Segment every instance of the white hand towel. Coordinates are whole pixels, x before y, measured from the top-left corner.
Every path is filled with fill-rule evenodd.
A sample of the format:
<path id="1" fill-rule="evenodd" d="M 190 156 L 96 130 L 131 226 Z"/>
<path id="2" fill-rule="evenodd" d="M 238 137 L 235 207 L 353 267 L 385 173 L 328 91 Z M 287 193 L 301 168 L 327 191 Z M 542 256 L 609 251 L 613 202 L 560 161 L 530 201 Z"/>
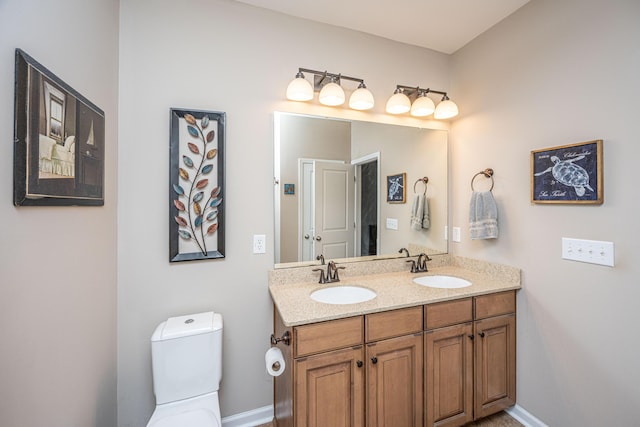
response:
<path id="1" fill-rule="evenodd" d="M 422 219 L 422 228 L 425 229 L 429 229 L 430 227 L 430 218 L 429 203 L 429 199 L 426 197 L 424 197 L 424 203 Z"/>
<path id="2" fill-rule="evenodd" d="M 479 192 L 473 191 L 470 204 L 469 222 L 470 234 L 472 240 L 487 239 L 498 238 L 497 211 L 497 207 L 491 191 Z"/>
<path id="3" fill-rule="evenodd" d="M 411 228 L 418 231 L 422 229 L 422 225 L 424 209 L 425 199 L 424 195 L 419 194 L 414 196 L 414 198 L 412 206 L 410 224 Z"/>
<path id="4" fill-rule="evenodd" d="M 424 195 L 418 194 L 414 196 L 411 213 L 410 225 L 412 229 L 419 231 L 423 229 L 428 229 L 430 226 L 430 220 L 428 200 Z"/>

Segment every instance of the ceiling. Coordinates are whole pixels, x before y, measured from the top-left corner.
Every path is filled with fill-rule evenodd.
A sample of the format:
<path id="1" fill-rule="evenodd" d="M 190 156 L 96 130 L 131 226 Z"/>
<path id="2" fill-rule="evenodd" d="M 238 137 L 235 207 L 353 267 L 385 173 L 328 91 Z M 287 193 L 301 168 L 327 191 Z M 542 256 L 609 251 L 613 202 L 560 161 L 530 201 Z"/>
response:
<path id="1" fill-rule="evenodd" d="M 298 17 L 372 34 L 396 41 L 418 46 L 449 54 L 453 53 L 528 2 L 528 0 L 349 0 L 236 0 L 244 3 Z"/>

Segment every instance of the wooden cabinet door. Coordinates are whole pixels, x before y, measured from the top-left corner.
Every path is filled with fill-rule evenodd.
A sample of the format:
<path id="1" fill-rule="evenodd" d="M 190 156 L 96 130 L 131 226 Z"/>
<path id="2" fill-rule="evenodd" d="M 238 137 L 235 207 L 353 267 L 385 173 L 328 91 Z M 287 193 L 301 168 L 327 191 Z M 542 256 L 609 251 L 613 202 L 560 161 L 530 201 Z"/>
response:
<path id="1" fill-rule="evenodd" d="M 460 426 L 473 420 L 473 326 L 472 322 L 432 330 L 425 333 L 425 355 L 426 359 L 425 384 L 425 400 L 425 427 L 447 427 Z"/>
<path id="2" fill-rule="evenodd" d="M 515 404 L 516 394 L 515 386 L 516 360 L 516 353 L 515 314 L 493 317 L 481 320 L 475 322 L 475 379 L 476 383 L 475 400 L 475 419 L 481 418 L 500 411 Z"/>
<path id="3" fill-rule="evenodd" d="M 363 346 L 337 350 L 295 360 L 295 386 L 294 397 L 295 407 L 294 414 L 296 427 L 364 427 L 364 381 L 365 371 L 363 360 Z"/>
<path id="4" fill-rule="evenodd" d="M 367 345 L 367 427 L 415 427 L 422 426 L 422 375 L 423 353 L 422 333 L 399 337 L 376 342 Z"/>

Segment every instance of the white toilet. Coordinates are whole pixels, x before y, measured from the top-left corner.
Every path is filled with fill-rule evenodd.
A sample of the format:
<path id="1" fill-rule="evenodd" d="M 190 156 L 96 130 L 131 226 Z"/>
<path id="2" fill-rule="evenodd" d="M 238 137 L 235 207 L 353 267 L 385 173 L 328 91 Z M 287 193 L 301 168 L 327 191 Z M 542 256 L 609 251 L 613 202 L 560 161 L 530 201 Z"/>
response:
<path id="1" fill-rule="evenodd" d="M 211 312 L 170 318 L 158 326 L 152 336 L 152 358 L 154 393 L 156 397 L 156 408 L 146 427 L 222 427 L 218 396 L 218 391 L 221 378 L 221 354 L 223 321 L 221 315 Z"/>

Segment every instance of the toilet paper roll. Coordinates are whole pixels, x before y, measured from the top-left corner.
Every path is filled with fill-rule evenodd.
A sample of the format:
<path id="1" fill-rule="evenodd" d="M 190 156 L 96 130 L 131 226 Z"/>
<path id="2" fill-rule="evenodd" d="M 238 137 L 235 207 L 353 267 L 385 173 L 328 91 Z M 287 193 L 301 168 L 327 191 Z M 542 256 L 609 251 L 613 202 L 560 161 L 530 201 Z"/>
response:
<path id="1" fill-rule="evenodd" d="M 265 354 L 265 359 L 266 369 L 269 375 L 273 376 L 277 376 L 281 375 L 284 371 L 286 366 L 284 358 L 280 349 L 276 347 L 271 347 Z"/>

